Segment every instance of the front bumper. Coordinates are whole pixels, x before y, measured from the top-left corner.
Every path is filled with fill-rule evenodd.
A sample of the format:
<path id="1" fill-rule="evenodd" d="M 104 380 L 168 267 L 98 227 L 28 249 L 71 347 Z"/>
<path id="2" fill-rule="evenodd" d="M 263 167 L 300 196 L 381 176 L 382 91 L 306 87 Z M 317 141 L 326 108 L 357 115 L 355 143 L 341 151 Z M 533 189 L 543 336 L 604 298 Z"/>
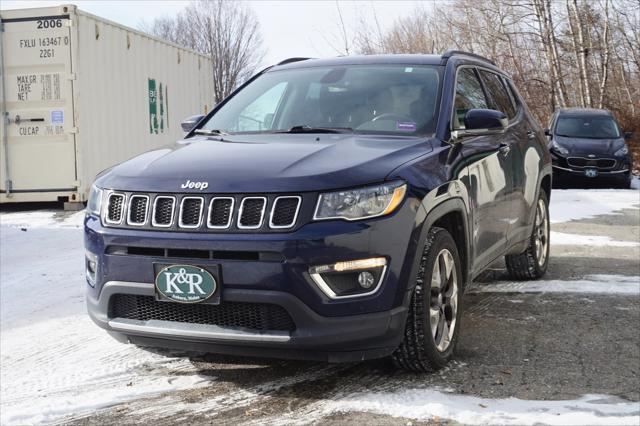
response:
<path id="1" fill-rule="evenodd" d="M 94 322 L 120 339 L 141 345 L 229 354 L 341 361 L 381 357 L 390 354 L 401 342 L 407 313 L 410 276 L 420 232 L 416 219 L 417 203 L 408 198 L 402 207 L 391 216 L 360 222 L 331 221 L 310 223 L 294 232 L 278 234 L 202 234 L 105 228 L 96 217 L 89 216 L 85 222 L 85 247 L 97 256 L 98 269 L 95 286 L 87 286 L 87 303 L 89 314 Z M 250 330 L 243 328 L 157 320 L 140 320 L 114 317 L 110 304 L 116 294 L 154 297 L 154 263 L 179 263 L 199 265 L 220 265 L 222 281 L 221 303 L 234 302 L 278 305 L 287 311 L 296 326 L 293 330 Z M 347 299 L 329 299 L 309 277 L 309 267 L 341 261 L 369 258 L 375 256 L 385 257 L 388 261 L 386 273 L 380 289 L 373 294 Z M 228 259 L 196 259 L 114 254 L 112 247 L 159 248 L 181 250 L 210 250 L 218 252 L 250 252 L 259 254 L 254 260 Z"/>
<path id="2" fill-rule="evenodd" d="M 284 307 L 295 320 L 296 329 L 292 331 L 268 331 L 260 332 L 236 328 L 153 320 L 141 321 L 109 317 L 109 302 L 115 294 L 133 294 L 143 296 L 154 296 L 154 285 L 147 283 L 119 282 L 112 281 L 105 284 L 99 299 L 87 298 L 88 313 L 97 325 L 107 330 L 119 340 L 141 345 L 148 346 L 238 355 L 321 360 L 337 362 L 382 357 L 390 354 L 399 344 L 406 318 L 406 308 L 402 306 L 389 311 L 359 315 L 336 317 L 323 317 L 314 312 L 296 298 L 285 293 L 269 291 L 226 290 L 224 296 L 225 302 L 237 302 L 262 303 L 266 300 Z"/>
<path id="3" fill-rule="evenodd" d="M 598 167 L 595 160 L 593 165 L 588 164 L 589 159 L 584 159 L 586 164 L 579 166 L 573 165 L 568 158 L 552 152 L 552 164 L 553 170 L 556 175 L 561 175 L 576 177 L 587 177 L 587 170 L 594 170 L 597 172 L 596 177 L 611 178 L 625 178 L 630 174 L 631 166 L 631 161 L 629 157 L 618 158 L 614 157 L 604 157 L 600 159 L 613 162 L 613 166 L 609 167 Z M 571 157 L 579 158 L 579 156 L 573 156 Z"/>

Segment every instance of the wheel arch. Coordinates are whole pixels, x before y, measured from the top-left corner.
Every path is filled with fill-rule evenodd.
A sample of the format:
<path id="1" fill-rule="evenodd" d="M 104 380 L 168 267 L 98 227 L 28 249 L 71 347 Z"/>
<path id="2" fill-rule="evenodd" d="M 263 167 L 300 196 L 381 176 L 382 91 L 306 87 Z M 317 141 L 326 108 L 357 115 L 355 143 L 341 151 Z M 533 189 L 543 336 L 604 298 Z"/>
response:
<path id="1" fill-rule="evenodd" d="M 457 246 L 461 262 L 461 267 L 463 275 L 462 286 L 464 288 L 470 278 L 470 258 L 471 254 L 470 245 L 468 216 L 466 206 L 462 198 L 449 198 L 436 205 L 428 211 L 425 211 L 426 215 L 419 228 L 419 235 L 413 259 L 409 282 L 407 288 L 405 302 L 408 302 L 412 291 L 415 285 L 418 274 L 427 236 L 430 230 L 434 227 L 440 227 L 446 229 L 452 236 Z"/>

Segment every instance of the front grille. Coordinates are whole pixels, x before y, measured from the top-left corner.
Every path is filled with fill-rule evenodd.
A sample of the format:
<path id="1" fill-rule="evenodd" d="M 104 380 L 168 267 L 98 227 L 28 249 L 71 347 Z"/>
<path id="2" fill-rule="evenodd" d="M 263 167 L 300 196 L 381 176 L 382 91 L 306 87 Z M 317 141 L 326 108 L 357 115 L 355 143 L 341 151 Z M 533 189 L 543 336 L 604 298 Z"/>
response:
<path id="1" fill-rule="evenodd" d="M 260 197 L 248 197 L 243 200 L 240 210 L 240 217 L 238 223 L 238 228 L 258 228 L 261 226 L 266 203 L 266 198 Z"/>
<path id="2" fill-rule="evenodd" d="M 122 221 L 125 196 L 122 194 L 118 194 L 114 193 L 109 196 L 108 200 L 107 215 L 107 221 L 113 223 L 119 223 Z"/>
<path id="3" fill-rule="evenodd" d="M 272 211 L 270 226 L 273 228 L 287 228 L 292 226 L 295 222 L 300 204 L 300 197 L 280 197 L 275 200 Z"/>
<path id="4" fill-rule="evenodd" d="M 130 198 L 128 212 L 128 224 L 133 225 L 142 225 L 146 222 L 146 218 L 148 206 L 149 197 L 147 196 L 135 195 Z"/>
<path id="5" fill-rule="evenodd" d="M 204 200 L 199 197 L 186 197 L 182 199 L 180 215 L 180 219 L 179 226 L 187 228 L 196 228 L 200 226 L 202 214 Z"/>
<path id="6" fill-rule="evenodd" d="M 109 192 L 102 217 L 104 226 L 122 228 L 129 227 L 144 230 L 160 229 L 168 231 L 207 232 L 244 232 L 267 231 L 280 232 L 296 228 L 302 222 L 299 217 L 306 217 L 310 219 L 315 202 L 315 198 L 292 195 L 268 195 L 264 196 L 208 194 L 199 195 L 183 194 L 164 194 L 129 192 Z"/>
<path id="7" fill-rule="evenodd" d="M 154 297 L 148 296 L 117 294 L 111 298 L 109 313 L 110 318 L 121 318 L 144 321 L 155 320 L 245 328 L 246 329 L 262 331 L 292 331 L 296 328 L 293 320 L 286 310 L 280 306 L 272 304 L 229 302 L 224 302 L 219 305 L 197 304 L 185 304 L 156 301 Z"/>
<path id="8" fill-rule="evenodd" d="M 568 157 L 567 160 L 567 164 L 572 167 L 581 168 L 587 168 L 610 169 L 616 166 L 616 162 L 614 159 L 595 159 L 579 157 Z"/>
<path id="9" fill-rule="evenodd" d="M 616 161 L 611 159 L 601 159 L 597 160 L 597 167 L 605 169 L 614 167 L 616 163 Z"/>

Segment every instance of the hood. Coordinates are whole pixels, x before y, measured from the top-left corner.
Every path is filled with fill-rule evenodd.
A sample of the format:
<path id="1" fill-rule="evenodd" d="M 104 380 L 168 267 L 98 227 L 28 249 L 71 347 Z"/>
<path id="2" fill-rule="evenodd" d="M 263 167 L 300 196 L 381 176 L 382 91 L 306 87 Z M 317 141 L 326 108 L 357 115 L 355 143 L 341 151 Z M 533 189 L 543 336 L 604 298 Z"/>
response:
<path id="1" fill-rule="evenodd" d="M 587 156 L 590 154 L 597 155 L 611 155 L 615 152 L 623 147 L 625 143 L 623 138 L 605 139 L 575 138 L 559 136 L 554 136 L 554 140 L 559 144 L 569 150 L 570 155 Z"/>
<path id="2" fill-rule="evenodd" d="M 206 192 L 247 192 L 297 192 L 323 190 L 362 185 L 382 181 L 394 169 L 404 163 L 433 150 L 431 142 L 423 138 L 342 134 L 261 134 L 257 135 L 231 135 L 220 138 L 197 137 L 179 142 L 174 146 L 145 153 L 117 166 L 100 178 L 98 184 L 103 188 L 149 192 L 201 192 L 195 188 L 181 188 L 187 182 L 207 182 Z"/>

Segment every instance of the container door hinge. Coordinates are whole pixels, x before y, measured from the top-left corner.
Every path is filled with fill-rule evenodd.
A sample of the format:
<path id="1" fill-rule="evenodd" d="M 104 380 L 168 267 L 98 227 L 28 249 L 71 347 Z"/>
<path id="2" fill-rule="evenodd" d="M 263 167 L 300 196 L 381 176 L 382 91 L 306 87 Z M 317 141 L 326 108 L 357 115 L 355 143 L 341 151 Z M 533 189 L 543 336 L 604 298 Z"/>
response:
<path id="1" fill-rule="evenodd" d="M 67 80 L 71 80 L 72 81 L 76 80 L 76 74 L 74 73 L 72 73 L 68 75 Z"/>
<path id="2" fill-rule="evenodd" d="M 78 128 L 76 127 L 72 127 L 69 131 L 69 133 L 73 134 L 77 134 L 78 132 Z"/>

